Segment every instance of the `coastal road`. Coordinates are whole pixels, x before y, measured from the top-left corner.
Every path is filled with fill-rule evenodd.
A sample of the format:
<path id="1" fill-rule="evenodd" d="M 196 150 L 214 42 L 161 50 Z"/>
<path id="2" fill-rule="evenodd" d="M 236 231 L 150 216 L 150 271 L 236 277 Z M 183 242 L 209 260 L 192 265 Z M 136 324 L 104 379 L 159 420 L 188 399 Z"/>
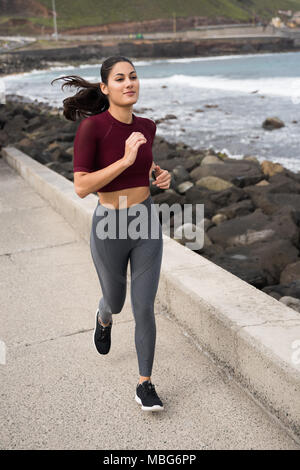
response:
<path id="1" fill-rule="evenodd" d="M 266 27 L 248 24 L 244 25 L 216 25 L 196 28 L 192 30 L 172 32 L 173 31 L 161 32 L 153 32 L 145 33 L 141 30 L 144 40 L 176 40 L 180 39 L 184 40 L 195 39 L 232 39 L 243 38 L 294 37 L 300 37 L 300 28 L 293 30 L 290 28 L 276 28 L 271 25 L 267 25 Z M 78 42 L 101 41 L 132 40 L 137 39 L 134 34 L 76 34 L 58 33 L 58 42 L 66 41 L 67 42 Z M 57 42 L 53 35 L 37 35 L 34 40 L 43 40 L 53 42 L 53 46 Z M 28 40 L 24 36 L 23 40 Z"/>
<path id="2" fill-rule="evenodd" d="M 30 45 L 36 41 L 36 39 L 34 38 L 19 36 L 0 36 L 0 53 L 3 52 L 7 52 L 18 49 L 18 48 L 25 47 Z"/>
<path id="3" fill-rule="evenodd" d="M 106 356 L 100 356 L 93 345 L 93 333 L 96 309 L 101 293 L 89 246 L 51 206 L 48 200 L 41 198 L 18 173 L 0 157 L 0 296 L 2 361 L 0 365 L 1 385 L 1 416 L 0 449 L 254 449 L 300 449 L 299 443 L 295 442 L 286 430 L 213 362 L 156 304 L 157 340 L 152 380 L 166 408 L 160 413 L 143 412 L 134 399 L 138 370 L 134 339 L 134 321 L 130 303 L 129 286 L 125 305 L 121 313 L 114 317 L 111 352 Z"/>

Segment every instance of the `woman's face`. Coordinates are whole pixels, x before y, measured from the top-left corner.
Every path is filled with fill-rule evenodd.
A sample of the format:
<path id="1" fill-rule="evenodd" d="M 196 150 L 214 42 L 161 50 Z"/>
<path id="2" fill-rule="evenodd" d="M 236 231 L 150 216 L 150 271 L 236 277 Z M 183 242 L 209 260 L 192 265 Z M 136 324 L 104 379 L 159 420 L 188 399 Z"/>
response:
<path id="1" fill-rule="evenodd" d="M 108 82 L 108 86 L 101 82 L 100 85 L 102 92 L 106 94 L 108 97 L 110 104 L 113 103 L 118 106 L 131 106 L 137 102 L 139 94 L 139 80 L 136 72 L 133 66 L 129 62 L 123 61 L 115 64 L 111 70 L 109 75 Z M 129 95 L 129 91 L 134 92 Z"/>

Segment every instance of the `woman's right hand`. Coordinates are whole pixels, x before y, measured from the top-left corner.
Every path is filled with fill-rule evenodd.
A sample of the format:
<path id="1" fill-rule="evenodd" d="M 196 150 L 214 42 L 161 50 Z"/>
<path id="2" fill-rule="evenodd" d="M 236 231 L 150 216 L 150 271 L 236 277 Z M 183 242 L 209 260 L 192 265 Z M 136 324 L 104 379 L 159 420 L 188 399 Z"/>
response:
<path id="1" fill-rule="evenodd" d="M 126 163 L 129 167 L 130 166 L 135 162 L 138 150 L 141 145 L 147 142 L 147 140 L 144 135 L 140 132 L 132 132 L 130 136 L 126 139 L 125 144 L 125 151 L 123 159 Z"/>

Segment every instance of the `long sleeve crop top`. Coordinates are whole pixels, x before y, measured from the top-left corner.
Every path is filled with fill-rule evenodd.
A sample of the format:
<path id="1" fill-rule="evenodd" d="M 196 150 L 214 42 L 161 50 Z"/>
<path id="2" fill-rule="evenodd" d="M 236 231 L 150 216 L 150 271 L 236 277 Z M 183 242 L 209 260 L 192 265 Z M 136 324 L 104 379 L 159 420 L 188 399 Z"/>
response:
<path id="1" fill-rule="evenodd" d="M 108 110 L 99 114 L 90 116 L 82 120 L 77 129 L 74 143 L 73 172 L 92 172 L 102 169 L 120 159 L 124 156 L 125 150 L 125 142 L 132 132 L 141 132 L 146 137 L 147 142 L 140 145 L 137 154 L 135 162 L 109 183 L 96 191 L 98 192 L 109 192 L 131 187 L 144 186 L 149 186 L 149 172 L 153 161 L 152 146 L 156 130 L 156 123 L 150 119 L 137 116 L 132 113 L 132 123 L 128 124 L 120 121 L 113 117 Z"/>

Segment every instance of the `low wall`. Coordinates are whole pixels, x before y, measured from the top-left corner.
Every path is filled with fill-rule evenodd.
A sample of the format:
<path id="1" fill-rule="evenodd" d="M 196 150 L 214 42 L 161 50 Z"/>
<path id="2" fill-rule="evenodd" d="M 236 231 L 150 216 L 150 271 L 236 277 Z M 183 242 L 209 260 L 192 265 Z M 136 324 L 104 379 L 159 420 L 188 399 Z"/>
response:
<path id="1" fill-rule="evenodd" d="M 201 345 L 224 370 L 230 373 L 240 385 L 285 426 L 286 430 L 296 438 L 300 438 L 300 314 L 201 256 L 163 234 L 164 241 L 163 258 L 157 300 L 175 321 L 184 326 L 185 330 Z M 4 147 L 1 156 L 58 212 L 68 221 L 85 240 L 89 242 L 92 215 L 97 203 L 97 195 L 91 194 L 81 200 L 75 193 L 73 183 L 57 173 L 39 163 L 27 155 L 13 147 Z"/>

